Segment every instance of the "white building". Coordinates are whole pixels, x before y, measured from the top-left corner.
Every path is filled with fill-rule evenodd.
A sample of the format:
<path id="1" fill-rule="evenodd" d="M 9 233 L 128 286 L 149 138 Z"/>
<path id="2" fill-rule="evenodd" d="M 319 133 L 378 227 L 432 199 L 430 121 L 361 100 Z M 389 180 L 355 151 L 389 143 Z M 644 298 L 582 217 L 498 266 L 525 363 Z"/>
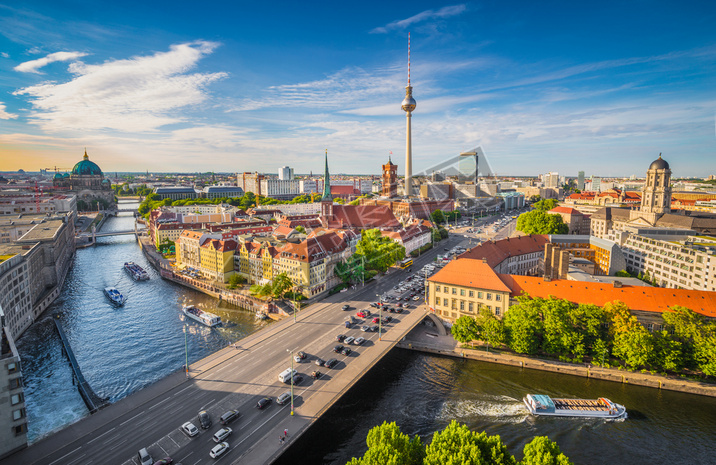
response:
<path id="1" fill-rule="evenodd" d="M 288 200 L 300 195 L 299 186 L 299 180 L 262 179 L 261 182 L 261 195 L 274 198 Z"/>
<path id="2" fill-rule="evenodd" d="M 279 168 L 278 173 L 279 180 L 289 181 L 294 179 L 294 169 L 287 166 L 283 167 Z"/>
<path id="3" fill-rule="evenodd" d="M 543 174 L 543 178 L 544 186 L 550 188 L 555 188 L 559 187 L 559 176 L 558 172 L 550 172 L 544 175 Z"/>

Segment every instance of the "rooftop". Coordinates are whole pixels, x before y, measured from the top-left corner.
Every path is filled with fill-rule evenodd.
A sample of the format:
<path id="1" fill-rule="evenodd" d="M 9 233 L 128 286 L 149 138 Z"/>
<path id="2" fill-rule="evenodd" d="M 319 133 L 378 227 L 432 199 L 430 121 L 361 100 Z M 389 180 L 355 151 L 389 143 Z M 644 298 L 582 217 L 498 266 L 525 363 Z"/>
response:
<path id="1" fill-rule="evenodd" d="M 37 224 L 20 238 L 19 237 L 18 242 L 34 242 L 54 239 L 58 232 L 65 224 L 63 219 L 59 218 L 53 218 L 51 219 L 46 219 L 43 223 Z"/>
<path id="2" fill-rule="evenodd" d="M 504 284 L 486 261 L 466 258 L 462 258 L 450 262 L 437 273 L 428 279 L 428 281 L 464 287 L 469 287 L 499 291 L 511 292 L 511 289 Z"/>

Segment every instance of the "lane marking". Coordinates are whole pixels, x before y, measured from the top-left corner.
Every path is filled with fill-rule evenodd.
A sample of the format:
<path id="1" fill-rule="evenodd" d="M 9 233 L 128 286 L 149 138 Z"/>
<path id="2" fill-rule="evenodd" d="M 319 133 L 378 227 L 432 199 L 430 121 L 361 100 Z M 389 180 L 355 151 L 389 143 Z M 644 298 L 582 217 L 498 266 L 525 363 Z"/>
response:
<path id="1" fill-rule="evenodd" d="M 133 420 L 144 413 L 145 412 L 140 412 L 140 413 L 121 423 L 120 422 L 120 426 L 122 426 L 127 423 Z"/>
<path id="2" fill-rule="evenodd" d="M 66 454 L 58 459 L 57 459 L 49 464 L 50 465 L 52 465 L 58 462 L 68 456 L 81 449 L 81 446 L 77 448 Z"/>
<path id="3" fill-rule="evenodd" d="M 117 428 L 115 427 L 112 428 L 104 433 L 87 442 L 87 444 L 89 444 L 99 439 L 105 435 L 115 430 Z"/>

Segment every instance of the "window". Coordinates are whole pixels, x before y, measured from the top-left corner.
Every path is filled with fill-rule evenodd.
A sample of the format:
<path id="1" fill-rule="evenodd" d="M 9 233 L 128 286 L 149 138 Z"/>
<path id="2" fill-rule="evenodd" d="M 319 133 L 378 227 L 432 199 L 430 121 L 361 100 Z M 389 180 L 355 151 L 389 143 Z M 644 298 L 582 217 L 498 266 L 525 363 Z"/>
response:
<path id="1" fill-rule="evenodd" d="M 18 420 L 24 417 L 24 409 L 18 409 L 13 411 L 13 420 Z"/>
<path id="2" fill-rule="evenodd" d="M 653 332 L 653 324 L 651 323 L 650 322 L 647 326 L 647 328 L 649 332 Z"/>
<path id="3" fill-rule="evenodd" d="M 439 297 L 435 297 L 435 304 L 436 306 L 440 305 L 440 299 Z"/>
<path id="4" fill-rule="evenodd" d="M 478 298 L 481 299 L 483 298 L 483 292 L 478 292 Z"/>
<path id="5" fill-rule="evenodd" d="M 451 308 L 453 309 L 457 309 L 457 299 L 452 299 L 452 303 Z"/>
<path id="6" fill-rule="evenodd" d="M 465 310 L 465 301 L 461 300 L 460 303 L 460 310 L 463 311 Z"/>
<path id="7" fill-rule="evenodd" d="M 18 371 L 18 367 L 16 363 L 10 363 L 7 365 L 8 373 L 10 374 L 14 373 Z"/>
<path id="8" fill-rule="evenodd" d="M 457 294 L 457 290 L 456 288 L 452 288 L 452 294 L 455 295 Z"/>
<path id="9" fill-rule="evenodd" d="M 496 307 L 495 310 L 495 315 L 498 316 L 500 315 L 500 308 Z"/>
<path id="10" fill-rule="evenodd" d="M 468 293 L 469 298 L 470 297 L 474 297 L 474 291 L 470 290 Z"/>
<path id="11" fill-rule="evenodd" d="M 23 395 L 21 394 L 15 394 L 11 396 L 11 405 L 16 405 L 19 403 L 23 402 Z"/>
<path id="12" fill-rule="evenodd" d="M 474 305 L 471 301 L 468 305 L 468 310 L 469 312 L 473 312 L 474 310 Z"/>
<path id="13" fill-rule="evenodd" d="M 9 388 L 11 389 L 15 389 L 21 387 L 21 378 L 17 377 L 19 378 L 14 378 L 9 380 Z"/>
<path id="14" fill-rule="evenodd" d="M 446 308 L 448 305 L 448 300 L 449 299 L 445 298 L 443 300 L 443 304 Z"/>
<path id="15" fill-rule="evenodd" d="M 464 289 L 460 289 L 460 294 L 461 296 L 465 296 L 465 291 Z"/>
<path id="16" fill-rule="evenodd" d="M 491 293 L 487 293 L 486 296 L 487 300 L 492 300 L 492 295 Z"/>
<path id="17" fill-rule="evenodd" d="M 501 301 L 501 297 L 503 297 L 499 294 L 496 294 L 495 296 L 495 300 L 497 301 Z"/>

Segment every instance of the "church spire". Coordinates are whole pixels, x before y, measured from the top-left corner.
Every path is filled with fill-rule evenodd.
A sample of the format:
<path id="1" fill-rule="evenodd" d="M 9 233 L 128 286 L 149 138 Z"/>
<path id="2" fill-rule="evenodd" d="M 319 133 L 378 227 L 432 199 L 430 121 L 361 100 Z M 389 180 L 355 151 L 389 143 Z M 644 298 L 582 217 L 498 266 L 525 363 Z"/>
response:
<path id="1" fill-rule="evenodd" d="M 332 201 L 331 191 L 330 186 L 330 178 L 328 165 L 327 154 L 327 148 L 325 151 L 325 160 L 324 183 L 324 188 L 323 192 L 322 201 Z"/>

